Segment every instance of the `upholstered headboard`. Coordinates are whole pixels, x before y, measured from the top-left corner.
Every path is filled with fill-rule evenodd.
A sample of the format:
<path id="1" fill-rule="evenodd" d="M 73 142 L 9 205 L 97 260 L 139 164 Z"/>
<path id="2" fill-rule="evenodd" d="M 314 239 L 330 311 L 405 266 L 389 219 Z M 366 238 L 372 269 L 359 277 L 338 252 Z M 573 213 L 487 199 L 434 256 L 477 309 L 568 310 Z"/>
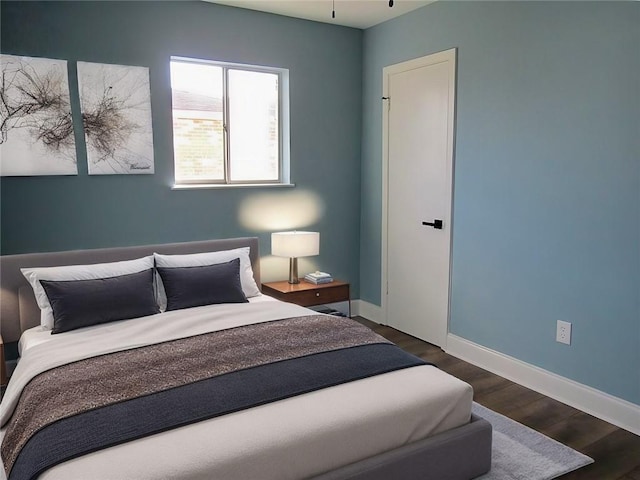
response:
<path id="1" fill-rule="evenodd" d="M 40 324 L 40 312 L 30 285 L 22 274 L 19 268 L 32 267 L 41 267 L 100 263 L 134 259 L 149 255 L 155 252 L 165 254 L 185 254 L 225 250 L 249 246 L 251 263 L 256 283 L 260 288 L 259 240 L 254 237 L 237 238 L 168 244 L 57 252 L 24 254 L 0 256 L 0 332 L 5 343 L 17 341 L 24 330 Z"/>

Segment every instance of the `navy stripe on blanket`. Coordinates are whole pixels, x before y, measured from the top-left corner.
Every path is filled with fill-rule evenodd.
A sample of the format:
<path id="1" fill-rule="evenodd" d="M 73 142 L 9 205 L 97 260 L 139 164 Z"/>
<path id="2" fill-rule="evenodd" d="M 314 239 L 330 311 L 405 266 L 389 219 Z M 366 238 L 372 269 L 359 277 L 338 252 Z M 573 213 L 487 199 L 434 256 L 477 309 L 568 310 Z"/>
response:
<path id="1" fill-rule="evenodd" d="M 369 344 L 315 354 L 254 367 L 217 376 L 157 393 L 128 400 L 89 411 L 52 423 L 33 435 L 21 451 L 9 475 L 9 480 L 32 480 L 45 470 L 63 462 L 91 452 L 196 422 L 332 386 L 384 373 L 424 364 L 422 360 L 391 344 Z"/>

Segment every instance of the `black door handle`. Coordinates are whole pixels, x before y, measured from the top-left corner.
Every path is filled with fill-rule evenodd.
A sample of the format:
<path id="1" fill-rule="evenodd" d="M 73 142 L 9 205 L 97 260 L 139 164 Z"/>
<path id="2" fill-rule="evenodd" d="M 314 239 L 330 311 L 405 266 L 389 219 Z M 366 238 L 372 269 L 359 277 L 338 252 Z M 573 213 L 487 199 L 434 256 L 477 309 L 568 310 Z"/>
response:
<path id="1" fill-rule="evenodd" d="M 434 223 L 426 222 L 422 222 L 422 225 L 435 227 L 433 228 L 437 229 L 442 229 L 443 227 L 443 221 L 438 219 L 436 219 L 432 222 Z"/>

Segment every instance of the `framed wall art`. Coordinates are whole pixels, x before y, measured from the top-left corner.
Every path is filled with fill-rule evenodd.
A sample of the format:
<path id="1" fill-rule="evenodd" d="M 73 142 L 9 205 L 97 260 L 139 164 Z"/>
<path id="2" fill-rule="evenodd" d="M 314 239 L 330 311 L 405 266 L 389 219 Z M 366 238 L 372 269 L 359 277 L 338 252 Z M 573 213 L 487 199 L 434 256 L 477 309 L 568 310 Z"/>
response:
<path id="1" fill-rule="evenodd" d="M 73 123 L 70 102 L 67 62 L 63 60 L 8 55 L 2 54 L 0 58 L 1 73 L 0 84 L 0 175 L 5 176 L 69 175 L 77 175 L 77 165 Z"/>
<path id="2" fill-rule="evenodd" d="M 80 101 L 87 151 L 88 171 L 89 175 L 121 174 L 154 174 L 154 162 L 149 77 L 149 70 L 145 67 L 114 65 L 97 63 L 77 62 Z"/>

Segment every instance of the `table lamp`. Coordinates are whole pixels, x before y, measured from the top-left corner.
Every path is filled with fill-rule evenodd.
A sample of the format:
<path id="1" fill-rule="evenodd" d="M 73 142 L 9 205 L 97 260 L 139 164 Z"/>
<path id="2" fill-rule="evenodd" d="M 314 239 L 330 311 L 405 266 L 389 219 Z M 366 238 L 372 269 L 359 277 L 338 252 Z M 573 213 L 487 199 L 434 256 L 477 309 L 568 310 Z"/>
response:
<path id="1" fill-rule="evenodd" d="M 319 255 L 319 232 L 296 231 L 280 232 L 272 233 L 271 237 L 272 255 L 277 256 L 290 258 L 289 278 L 288 282 L 291 284 L 299 284 L 297 258 L 302 257 Z"/>

